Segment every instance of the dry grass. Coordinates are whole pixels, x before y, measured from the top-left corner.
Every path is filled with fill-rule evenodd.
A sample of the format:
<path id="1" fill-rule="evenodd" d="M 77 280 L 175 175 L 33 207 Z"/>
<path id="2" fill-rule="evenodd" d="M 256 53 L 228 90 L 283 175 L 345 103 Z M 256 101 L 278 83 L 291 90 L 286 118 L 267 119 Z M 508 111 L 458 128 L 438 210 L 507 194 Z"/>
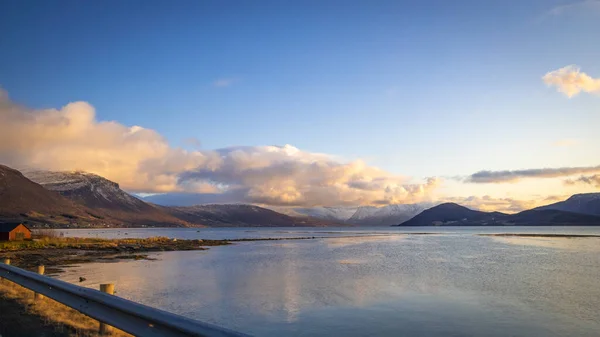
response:
<path id="1" fill-rule="evenodd" d="M 77 337 L 90 337 L 101 336 L 98 334 L 99 322 L 75 310 L 48 298 L 36 301 L 33 298 L 33 292 L 14 283 L 6 280 L 0 280 L 0 301 L 5 298 L 14 300 L 22 305 L 26 310 L 27 314 L 40 317 L 44 320 L 44 324 L 54 329 L 58 332 L 65 333 L 65 335 Z M 20 321 L 21 313 L 1 312 L 2 316 L 17 326 L 23 326 Z M 115 328 L 111 336 L 132 336 Z"/>
<path id="2" fill-rule="evenodd" d="M 61 237 L 59 236 L 40 236 L 34 240 L 16 241 L 4 241 L 0 242 L 0 251 L 9 251 L 33 249 L 58 248 L 73 249 L 93 249 L 98 250 L 114 248 L 125 245 L 135 245 L 141 248 L 155 248 L 162 245 L 169 247 L 183 247 L 189 244 L 199 244 L 194 240 L 182 240 L 176 241 L 166 237 L 155 237 L 143 239 L 111 239 L 89 238 Z"/>
<path id="3" fill-rule="evenodd" d="M 57 238 L 61 237 L 65 234 L 64 233 L 57 230 L 51 229 L 42 228 L 40 229 L 34 229 L 32 232 L 32 236 L 34 239 L 53 238 Z"/>

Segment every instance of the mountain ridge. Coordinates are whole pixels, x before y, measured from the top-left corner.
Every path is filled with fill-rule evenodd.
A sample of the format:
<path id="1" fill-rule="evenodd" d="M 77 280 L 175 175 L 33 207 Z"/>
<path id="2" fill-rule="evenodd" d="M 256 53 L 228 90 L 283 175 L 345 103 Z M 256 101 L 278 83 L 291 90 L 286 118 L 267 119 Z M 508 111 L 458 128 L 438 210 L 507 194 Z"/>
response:
<path id="1" fill-rule="evenodd" d="M 112 219 L 106 219 L 105 215 L 101 213 L 78 204 L 66 198 L 55 192 L 46 189 L 42 186 L 28 179 L 19 171 L 4 165 L 0 165 L 0 219 L 4 221 L 18 221 L 33 225 L 58 224 L 62 226 L 71 226 L 77 221 L 93 224 L 112 222 Z"/>
<path id="2" fill-rule="evenodd" d="M 374 206 L 331 206 L 309 207 L 263 206 L 266 208 L 294 217 L 307 217 L 349 225 L 362 226 L 390 226 L 410 219 L 424 210 L 432 207 L 436 204 L 428 201 L 423 203 L 405 204 L 395 204 L 378 207 Z M 206 202 L 210 199 L 218 199 L 218 197 L 211 195 L 202 195 L 191 193 L 174 193 L 168 194 L 155 195 L 144 197 L 143 200 L 165 206 L 171 206 L 176 207 L 212 204 L 215 202 Z"/>
<path id="3" fill-rule="evenodd" d="M 576 194 L 563 201 L 548 205 L 535 208 L 535 210 L 558 210 L 600 216 L 600 193 L 583 193 L 581 194 Z"/>
<path id="4" fill-rule="evenodd" d="M 265 208 L 253 205 L 243 204 L 209 204 L 207 205 L 184 206 L 178 207 L 161 207 L 174 216 L 186 221 L 193 223 L 202 223 L 210 227 L 313 227 L 322 227 L 334 225 L 343 226 L 345 224 L 333 223 L 308 217 L 295 217 L 284 214 Z"/>
<path id="5" fill-rule="evenodd" d="M 550 209 L 535 209 L 523 211 L 515 214 L 506 214 L 498 212 L 484 212 L 470 209 L 466 207 L 453 203 L 445 203 L 424 211 L 410 220 L 395 226 L 545 226 L 570 226 L 574 225 L 587 226 L 600 226 L 600 216 Z"/>
<path id="6" fill-rule="evenodd" d="M 24 176 L 37 183 L 43 187 L 60 195 L 76 203 L 97 211 L 110 217 L 129 224 L 157 226 L 176 226 L 187 227 L 193 225 L 161 210 L 131 195 L 120 189 L 119 184 L 95 174 L 81 171 L 24 171 Z"/>
<path id="7" fill-rule="evenodd" d="M 72 227 L 82 226 L 86 227 L 175 226 L 247 227 L 348 226 L 383 226 L 391 224 L 406 226 L 426 226 L 439 225 L 443 226 L 538 225 L 600 225 L 600 193 L 577 194 L 564 201 L 514 214 L 478 211 L 453 203 L 434 204 L 430 203 L 387 205 L 388 206 L 289 208 L 287 215 L 284 207 L 279 211 L 254 205 L 217 203 L 191 206 L 163 206 L 147 202 L 146 198 L 138 198 L 120 189 L 119 184 L 95 174 L 81 171 L 58 172 L 46 171 L 26 171 L 24 173 L 0 164 L 0 221 L 22 221 L 34 225 L 48 225 Z"/>
<path id="8" fill-rule="evenodd" d="M 0 206 L 10 206 L 0 208 L 0 221 L 24 221 L 33 226 L 48 225 L 63 227 L 121 227 L 140 226 L 163 227 L 201 227 L 210 226 L 214 227 L 291 226 L 345 226 L 345 224 L 306 217 L 297 217 L 285 215 L 259 206 L 239 204 L 217 204 L 182 207 L 167 207 L 149 203 L 120 189 L 119 184 L 98 175 L 82 171 L 57 171 L 25 170 L 24 173 L 6 166 L 0 166 Z M 37 214 L 37 218 L 33 218 L 26 212 Z"/>

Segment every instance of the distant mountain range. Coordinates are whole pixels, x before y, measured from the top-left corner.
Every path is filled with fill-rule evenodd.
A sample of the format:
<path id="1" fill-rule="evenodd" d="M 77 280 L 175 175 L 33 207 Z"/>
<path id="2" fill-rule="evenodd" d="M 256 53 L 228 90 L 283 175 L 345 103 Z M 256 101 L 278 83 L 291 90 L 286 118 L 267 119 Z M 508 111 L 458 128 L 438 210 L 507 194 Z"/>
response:
<path id="1" fill-rule="evenodd" d="M 131 195 L 120 189 L 118 184 L 95 174 L 83 172 L 59 172 L 26 170 L 22 173 L 6 166 L 0 165 L 0 222 L 13 221 L 24 222 L 33 227 L 48 225 L 54 227 L 128 227 L 132 226 L 179 227 L 199 227 L 208 226 L 215 227 L 238 226 L 242 227 L 263 226 L 283 227 L 300 226 L 339 226 L 345 224 L 309 217 L 296 217 L 278 213 L 272 210 L 252 205 L 200 205 L 184 207 L 169 207 L 152 204 Z"/>
<path id="2" fill-rule="evenodd" d="M 369 206 L 353 207 L 328 207 L 306 208 L 298 208 L 292 209 L 297 213 L 312 217 L 340 221 L 349 224 L 359 226 L 391 226 L 408 220 L 425 210 L 434 206 L 434 203 L 421 203 L 419 204 L 398 204 L 379 207 Z"/>
<path id="3" fill-rule="evenodd" d="M 600 225 L 600 216 L 556 209 L 552 207 L 562 207 L 559 205 L 555 204 L 540 208 L 525 211 L 515 214 L 506 214 L 498 212 L 485 212 L 472 210 L 460 205 L 453 203 L 445 203 L 426 210 L 409 220 L 398 224 L 397 226 L 596 226 Z M 593 195 L 579 195 L 580 199 L 593 198 Z"/>
<path id="4" fill-rule="evenodd" d="M 363 226 L 389 226 L 407 221 L 422 212 L 434 206 L 434 203 L 420 203 L 418 204 L 398 204 L 379 207 L 359 207 L 356 212 L 348 221 L 348 223 Z"/>
<path id="5" fill-rule="evenodd" d="M 212 227 L 311 227 L 336 226 L 343 226 L 342 223 L 318 219 L 310 217 L 295 217 L 276 212 L 272 210 L 252 205 L 240 204 L 210 204 L 208 205 L 202 205 L 179 207 L 174 206 L 170 207 L 163 206 L 162 209 L 166 212 L 180 219 L 193 223 L 201 224 Z"/>
<path id="6" fill-rule="evenodd" d="M 350 207 L 312 207 L 308 208 L 300 207 L 268 207 L 273 210 L 294 217 L 308 217 L 341 224 L 360 226 L 391 226 L 410 219 L 424 210 L 434 206 L 434 203 L 420 203 L 418 204 L 400 204 L 377 207 L 370 206 Z M 186 206 L 200 204 L 207 199 L 207 195 L 177 193 L 172 194 L 154 195 L 143 198 L 143 200 L 165 206 Z M 210 195 L 210 199 L 215 199 Z"/>
<path id="7" fill-rule="evenodd" d="M 564 201 L 515 214 L 472 210 L 457 204 L 447 203 L 437 205 L 430 203 L 390 205 L 381 207 L 364 206 L 360 207 L 318 207 L 310 208 L 288 207 L 274 207 L 270 209 L 252 205 L 234 204 L 196 204 L 207 196 L 192 194 L 168 194 L 137 198 L 120 189 L 118 184 L 94 174 L 83 172 L 19 171 L 0 164 L 0 221 L 22 221 L 33 227 L 43 225 L 58 227 L 113 227 L 146 226 L 167 227 L 171 226 L 184 227 L 196 226 L 229 227 L 269 226 L 275 227 L 310 226 L 387 226 L 391 225 L 412 226 L 556 225 L 600 225 L 600 193 L 578 194 Z"/>

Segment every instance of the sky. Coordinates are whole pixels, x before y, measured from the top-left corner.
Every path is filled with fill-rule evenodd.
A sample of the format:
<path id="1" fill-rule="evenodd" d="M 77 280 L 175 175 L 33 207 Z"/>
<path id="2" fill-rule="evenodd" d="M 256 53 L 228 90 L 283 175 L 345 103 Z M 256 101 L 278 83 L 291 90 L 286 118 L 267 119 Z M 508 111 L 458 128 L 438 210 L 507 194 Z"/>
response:
<path id="1" fill-rule="evenodd" d="M 0 164 L 56 170 L 83 170 L 103 175 L 133 193 L 187 192 L 220 195 L 220 200 L 271 205 L 309 206 L 380 205 L 449 199 L 478 209 L 515 211 L 600 189 L 600 86 L 600 0 L 451 1 L 95 1 L 8 1 L 0 4 Z"/>

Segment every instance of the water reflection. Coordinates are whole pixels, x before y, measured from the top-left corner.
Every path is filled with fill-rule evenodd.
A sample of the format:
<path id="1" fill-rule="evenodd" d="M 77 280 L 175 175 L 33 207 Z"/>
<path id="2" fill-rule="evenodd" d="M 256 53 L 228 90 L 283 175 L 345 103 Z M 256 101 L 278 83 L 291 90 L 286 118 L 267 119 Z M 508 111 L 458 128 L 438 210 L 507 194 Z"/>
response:
<path id="1" fill-rule="evenodd" d="M 600 252 L 600 238 L 554 237 L 529 237 L 509 236 L 505 237 L 497 236 L 492 236 L 493 239 L 506 244 L 526 246 L 546 247 L 549 248 L 563 249 L 575 251 L 579 251 Z"/>
<path id="2" fill-rule="evenodd" d="M 321 241 L 325 243 L 331 247 L 342 247 L 355 245 L 359 245 L 367 243 L 388 242 L 396 242 L 405 238 L 407 236 L 403 234 L 384 235 L 369 236 L 349 237 L 342 237 L 326 239 Z"/>
<path id="3" fill-rule="evenodd" d="M 85 285 L 95 285 L 109 280 L 117 282 L 118 295 L 188 316 L 262 336 L 301 335 L 389 336 L 406 335 L 444 336 L 448 335 L 527 336 L 535 335 L 554 336 L 566 335 L 595 336 L 600 334 L 597 312 L 600 308 L 600 289 L 597 280 L 600 275 L 600 262 L 598 252 L 569 248 L 569 254 L 559 247 L 506 242 L 496 238 L 473 236 L 418 236 L 393 235 L 384 237 L 362 238 L 340 238 L 277 242 L 251 242 L 214 248 L 201 252 L 173 252 L 157 254 L 159 261 L 132 261 L 108 264 L 90 264 L 71 269 L 60 277 L 73 282 L 81 275 L 91 280 Z"/>

